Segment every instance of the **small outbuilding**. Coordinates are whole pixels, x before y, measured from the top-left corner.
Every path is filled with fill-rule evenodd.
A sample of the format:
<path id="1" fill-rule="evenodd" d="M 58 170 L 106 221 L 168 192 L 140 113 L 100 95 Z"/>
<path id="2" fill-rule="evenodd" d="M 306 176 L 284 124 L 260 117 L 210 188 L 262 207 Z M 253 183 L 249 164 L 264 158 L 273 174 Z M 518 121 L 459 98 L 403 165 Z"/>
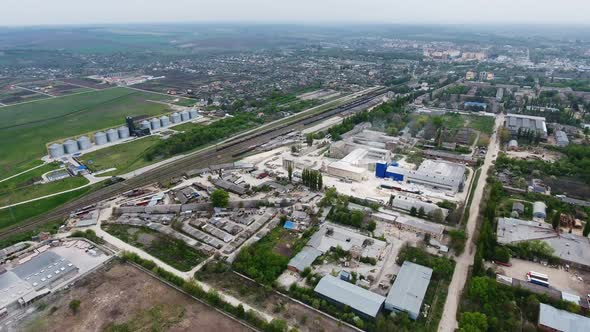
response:
<path id="1" fill-rule="evenodd" d="M 545 219 L 543 218 L 546 218 L 546 207 L 545 203 L 540 201 L 537 201 L 533 203 L 533 217 Z"/>

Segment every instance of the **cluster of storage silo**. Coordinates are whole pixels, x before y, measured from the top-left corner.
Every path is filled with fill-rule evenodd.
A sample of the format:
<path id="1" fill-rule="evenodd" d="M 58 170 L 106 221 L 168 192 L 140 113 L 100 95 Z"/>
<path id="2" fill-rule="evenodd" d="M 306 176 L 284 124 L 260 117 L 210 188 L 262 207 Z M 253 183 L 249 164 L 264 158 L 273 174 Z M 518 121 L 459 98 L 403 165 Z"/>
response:
<path id="1" fill-rule="evenodd" d="M 199 116 L 196 109 L 192 109 L 189 111 L 175 112 L 169 116 L 163 115 L 158 118 L 153 118 L 149 120 L 143 120 L 140 124 L 140 128 L 148 128 L 152 130 L 157 130 L 168 126 L 171 124 L 175 124 L 193 119 L 195 119 Z"/>
<path id="2" fill-rule="evenodd" d="M 158 118 L 147 119 L 140 122 L 140 128 L 145 129 L 155 130 L 175 124 L 197 118 L 200 116 L 195 108 L 189 111 L 185 110 L 181 112 L 173 112 L 170 116 L 164 115 Z M 57 158 L 67 154 L 72 154 L 82 150 L 88 149 L 92 146 L 92 142 L 88 136 L 82 136 L 75 139 L 69 139 L 62 143 L 64 144 L 56 143 L 51 144 L 48 148 L 50 158 Z M 116 129 L 112 128 L 105 132 L 101 131 L 93 133 L 93 140 L 95 145 L 102 145 L 130 137 L 130 129 L 126 126 L 122 126 Z"/>

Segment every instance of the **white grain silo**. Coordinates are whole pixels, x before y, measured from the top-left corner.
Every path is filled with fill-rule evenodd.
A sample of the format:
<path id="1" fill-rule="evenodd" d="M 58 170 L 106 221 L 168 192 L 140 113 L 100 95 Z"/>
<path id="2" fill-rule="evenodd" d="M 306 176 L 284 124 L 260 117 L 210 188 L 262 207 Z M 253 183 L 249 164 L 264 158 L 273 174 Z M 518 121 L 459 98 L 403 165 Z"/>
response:
<path id="1" fill-rule="evenodd" d="M 65 153 L 70 154 L 78 152 L 78 145 L 76 141 L 70 139 L 64 142 L 64 147 Z"/>
<path id="2" fill-rule="evenodd" d="M 107 130 L 106 134 L 107 134 L 108 141 L 111 142 L 117 141 L 119 138 L 117 130 L 110 128 L 112 129 Z"/>
<path id="3" fill-rule="evenodd" d="M 118 133 L 120 139 L 124 139 L 129 137 L 130 136 L 130 132 L 128 127 L 126 126 L 122 126 L 117 129 Z"/>
<path id="4" fill-rule="evenodd" d="M 188 111 L 185 110 L 180 113 L 181 121 L 188 121 L 190 118 Z"/>
<path id="5" fill-rule="evenodd" d="M 90 148 L 92 144 L 91 143 L 90 138 L 87 136 L 82 136 L 77 139 L 77 141 L 79 150 L 84 150 Z"/>
<path id="6" fill-rule="evenodd" d="M 108 143 L 107 138 L 105 133 L 101 131 L 94 133 L 94 143 L 97 145 L 102 145 Z"/>
<path id="7" fill-rule="evenodd" d="M 161 127 L 166 127 L 170 124 L 170 120 L 168 116 L 163 115 L 163 116 L 160 117 L 160 121 Z"/>
<path id="8" fill-rule="evenodd" d="M 191 109 L 189 112 L 190 119 L 196 119 L 198 117 L 198 113 L 196 109 Z"/>
<path id="9" fill-rule="evenodd" d="M 152 130 L 156 130 L 160 128 L 161 127 L 159 118 L 153 118 L 150 120 L 151 128 Z"/>
<path id="10" fill-rule="evenodd" d="M 143 129 L 149 129 L 151 128 L 150 123 L 148 120 L 143 120 L 140 124 L 140 128 Z"/>
<path id="11" fill-rule="evenodd" d="M 49 155 L 52 158 L 57 158 L 62 156 L 65 154 L 64 150 L 64 146 L 61 144 L 54 143 L 50 145 L 48 149 Z"/>
<path id="12" fill-rule="evenodd" d="M 181 122 L 181 117 L 179 113 L 176 112 L 171 115 L 171 122 L 174 124 Z"/>

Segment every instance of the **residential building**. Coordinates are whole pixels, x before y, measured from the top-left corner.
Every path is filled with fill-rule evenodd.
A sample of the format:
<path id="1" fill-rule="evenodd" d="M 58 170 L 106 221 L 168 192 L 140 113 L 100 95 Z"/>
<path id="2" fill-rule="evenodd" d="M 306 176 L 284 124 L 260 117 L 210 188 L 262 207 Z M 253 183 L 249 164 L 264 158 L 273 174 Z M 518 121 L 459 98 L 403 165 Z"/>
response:
<path id="1" fill-rule="evenodd" d="M 530 131 L 536 132 L 540 134 L 543 139 L 547 139 L 547 127 L 545 118 L 543 117 L 532 116 L 516 114 L 507 114 L 505 122 L 505 127 L 510 131 L 512 135 L 516 135 Z"/>

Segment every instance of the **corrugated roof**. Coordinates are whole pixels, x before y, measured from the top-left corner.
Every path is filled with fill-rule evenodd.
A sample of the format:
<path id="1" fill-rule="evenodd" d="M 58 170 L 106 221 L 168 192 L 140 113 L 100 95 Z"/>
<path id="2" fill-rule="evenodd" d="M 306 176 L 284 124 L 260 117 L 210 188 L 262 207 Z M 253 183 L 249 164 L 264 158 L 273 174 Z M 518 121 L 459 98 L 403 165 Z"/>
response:
<path id="1" fill-rule="evenodd" d="M 311 266 L 312 264 L 322 253 L 321 251 L 309 246 L 306 246 L 295 256 L 289 261 L 288 266 L 294 267 L 299 271 L 303 271 L 307 267 Z"/>
<path id="2" fill-rule="evenodd" d="M 359 312 L 371 317 L 375 317 L 378 313 L 386 298 L 380 295 L 379 295 L 340 279 L 331 275 L 325 275 L 314 289 L 315 292 L 331 299 L 337 302 L 347 306 Z"/>
<path id="3" fill-rule="evenodd" d="M 407 261 L 405 261 L 402 266 L 390 291 L 385 302 L 387 307 L 390 306 L 398 310 L 408 312 L 414 319 L 419 315 L 421 306 L 429 284 L 431 279 L 433 270 L 430 268 Z"/>
<path id="4" fill-rule="evenodd" d="M 590 327 L 590 318 L 575 314 L 562 310 L 557 309 L 541 302 L 539 312 L 539 324 L 559 331 L 568 332 L 586 332 Z"/>

